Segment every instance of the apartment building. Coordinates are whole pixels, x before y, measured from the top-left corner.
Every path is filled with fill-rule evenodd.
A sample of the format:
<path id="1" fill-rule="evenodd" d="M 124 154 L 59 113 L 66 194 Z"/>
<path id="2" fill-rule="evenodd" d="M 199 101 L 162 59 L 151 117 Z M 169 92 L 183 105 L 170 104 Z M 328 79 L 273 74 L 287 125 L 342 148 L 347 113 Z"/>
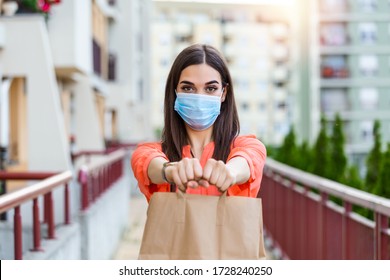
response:
<path id="1" fill-rule="evenodd" d="M 311 36 L 310 82 L 312 106 L 308 107 L 313 128 L 311 137 L 314 138 L 319 125 L 318 120 L 321 114 L 325 115 L 331 125 L 336 113 L 339 113 L 343 121 L 347 143 L 346 150 L 352 162 L 360 165 L 364 173 L 364 163 L 366 155 L 373 145 L 373 127 L 375 119 L 380 121 L 384 145 L 390 141 L 390 77 L 390 2 L 386 0 L 318 0 L 312 2 L 311 12 L 312 16 L 312 24 L 310 28 Z"/>
<path id="2" fill-rule="evenodd" d="M 67 0 L 53 6 L 46 19 L 37 13 L 17 13 L 12 16 L 3 14 L 0 19 L 2 40 L 1 58 L 2 96 L 1 103 L 2 121 L 1 132 L 2 146 L 7 147 L 7 168 L 18 170 L 41 170 L 47 167 L 57 170 L 69 168 L 70 150 L 94 150 L 103 149 L 106 141 L 130 142 L 148 138 L 151 133 L 147 130 L 148 116 L 143 113 L 148 103 L 149 83 L 149 37 L 148 32 L 150 1 L 129 1 L 121 0 L 113 1 L 97 0 L 83 1 Z"/>
<path id="3" fill-rule="evenodd" d="M 298 55 L 296 46 L 298 38 L 298 26 L 294 21 L 293 4 L 282 5 L 270 2 L 263 4 L 249 3 L 245 1 L 200 1 L 196 2 L 184 1 L 156 1 L 154 3 L 154 10 L 151 35 L 151 48 L 153 68 L 152 77 L 152 124 L 158 137 L 163 125 L 163 102 L 166 76 L 176 55 L 185 47 L 194 43 L 206 43 L 214 46 L 221 50 L 227 61 L 234 81 L 235 93 L 241 124 L 241 133 L 245 134 L 250 133 L 255 134 L 267 144 L 279 145 L 288 132 L 291 125 L 298 121 L 297 108 L 294 104 L 294 100 L 299 92 L 299 71 L 293 71 L 295 65 L 298 61 Z"/>
<path id="4" fill-rule="evenodd" d="M 79 0 L 49 1 L 44 3 L 55 3 L 45 15 L 40 8 L 32 9 L 23 6 L 23 0 L 13 11 L 5 8 L 6 2 L 0 1 L 2 12 L 0 17 L 0 121 L 1 171 L 24 173 L 54 173 L 69 171 L 73 174 L 66 200 L 64 191 L 57 189 L 53 193 L 55 227 L 62 228 L 66 210 L 73 223 L 66 234 L 57 234 L 57 244 L 40 255 L 30 256 L 33 239 L 30 229 L 35 218 L 31 214 L 31 201 L 20 206 L 20 214 L 23 218 L 23 255 L 27 258 L 109 258 L 125 225 L 131 183 L 123 179 L 107 197 L 108 203 L 100 202 L 93 212 L 92 219 L 88 220 L 88 211 L 84 211 L 80 219 L 81 187 L 77 177 L 80 164 L 72 160 L 74 153 L 89 151 L 104 152 L 108 143 L 115 142 L 128 143 L 151 138 L 148 110 L 150 97 L 149 60 L 149 29 L 151 1 L 139 0 Z M 0 259 L 13 259 L 12 226 L 13 214 L 11 210 L 9 215 L 0 217 Z M 88 236 L 82 221 L 93 227 L 97 217 L 110 212 L 112 228 L 100 229 L 99 235 Z M 0 194 L 18 191 L 31 184 L 28 180 L 0 180 Z M 34 209 L 47 209 L 46 201 L 34 199 Z M 98 250 L 88 250 L 84 247 L 95 242 L 100 244 Z M 108 200 L 116 196 L 116 206 Z M 104 155 L 96 160 L 102 162 Z M 15 214 L 15 220 L 21 217 Z M 41 219 L 47 219 L 41 214 Z"/>

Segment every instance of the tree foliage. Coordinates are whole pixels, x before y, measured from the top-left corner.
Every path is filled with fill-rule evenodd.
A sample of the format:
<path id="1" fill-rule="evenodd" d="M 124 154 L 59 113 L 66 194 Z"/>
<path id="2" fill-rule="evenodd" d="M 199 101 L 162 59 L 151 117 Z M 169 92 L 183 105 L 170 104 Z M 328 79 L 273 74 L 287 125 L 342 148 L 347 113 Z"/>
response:
<path id="1" fill-rule="evenodd" d="M 376 185 L 374 192 L 376 194 L 383 197 L 390 198 L 390 187 L 389 189 L 390 183 L 390 171 L 389 173 L 390 167 L 390 143 L 388 143 L 387 149 L 383 155 L 381 162 L 379 173 L 378 183 Z"/>
<path id="2" fill-rule="evenodd" d="M 312 172 L 318 176 L 327 177 L 329 173 L 328 170 L 330 159 L 329 157 L 330 153 L 329 138 L 327 134 L 326 127 L 326 118 L 322 116 L 321 121 L 321 126 L 320 131 L 317 138 L 312 150 Z"/>
<path id="3" fill-rule="evenodd" d="M 336 181 L 354 188 L 369 192 L 383 197 L 390 198 L 390 143 L 388 143 L 387 150 L 383 153 L 381 152 L 382 142 L 380 131 L 380 122 L 376 120 L 373 129 L 374 144 L 367 156 L 366 161 L 367 172 L 364 181 L 361 177 L 357 166 L 348 164 L 348 160 L 344 150 L 345 144 L 345 137 L 343 131 L 343 124 L 339 115 L 340 114 L 336 114 L 332 129 L 332 134 L 328 135 L 327 130 L 327 121 L 324 116 L 321 119 L 321 127 L 315 143 L 312 147 L 304 140 L 301 145 L 296 143 L 296 137 L 293 127 L 286 136 L 281 147 L 274 149 L 275 159 L 289 165 L 317 175 L 326 178 Z M 373 219 L 373 212 L 365 207 L 354 206 L 354 211 L 368 218 Z"/>
<path id="4" fill-rule="evenodd" d="M 374 188 L 377 186 L 379 178 L 379 173 L 381 165 L 382 155 L 381 149 L 382 143 L 380 131 L 380 123 L 377 119 L 374 124 L 373 132 L 374 140 L 374 144 L 366 159 L 366 166 L 367 170 L 365 178 L 365 186 L 364 190 L 368 192 L 373 192 Z"/>
<path id="5" fill-rule="evenodd" d="M 329 166 L 329 179 L 340 182 L 344 180 L 347 169 L 347 158 L 344 151 L 345 142 L 345 138 L 343 130 L 343 124 L 339 114 L 336 114 L 331 137 L 330 138 L 330 151 L 331 163 Z"/>
<path id="6" fill-rule="evenodd" d="M 289 132 L 284 139 L 283 143 L 277 154 L 277 155 L 276 159 L 284 163 L 294 167 L 298 167 L 299 153 L 296 142 L 296 138 L 294 129 L 292 126 Z"/>

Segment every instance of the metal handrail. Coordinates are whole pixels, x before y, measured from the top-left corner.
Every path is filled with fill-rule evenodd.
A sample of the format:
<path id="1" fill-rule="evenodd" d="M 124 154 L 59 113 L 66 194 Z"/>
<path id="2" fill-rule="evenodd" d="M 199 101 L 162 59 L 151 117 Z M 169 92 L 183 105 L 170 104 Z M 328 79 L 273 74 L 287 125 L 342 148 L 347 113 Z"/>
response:
<path id="1" fill-rule="evenodd" d="M 366 208 L 390 217 L 390 200 L 373 194 L 368 193 L 334 181 L 312 174 L 276 161 L 272 159 L 268 158 L 265 167 L 265 172 L 271 172 L 280 175 L 287 179 L 311 188 L 316 189 L 322 192 L 339 197 L 343 200 Z"/>
<path id="2" fill-rule="evenodd" d="M 29 201 L 47 193 L 51 191 L 55 188 L 67 182 L 72 179 L 72 175 L 71 171 L 66 171 L 50 177 L 29 187 L 21 189 L 17 191 L 4 195 L 0 197 L 0 214 L 10 209 L 22 204 L 27 201 Z"/>
<path id="3" fill-rule="evenodd" d="M 22 204 L 28 201 L 33 201 L 33 206 L 32 210 L 33 214 L 33 230 L 34 246 L 33 251 L 40 251 L 40 237 L 39 214 L 38 197 L 43 195 L 45 200 L 45 220 L 48 225 L 48 239 L 55 239 L 54 206 L 52 195 L 52 191 L 56 188 L 64 184 L 65 184 L 64 191 L 65 189 L 64 196 L 65 201 L 64 205 L 65 209 L 65 224 L 70 224 L 70 218 L 68 182 L 73 178 L 72 171 L 66 171 L 53 176 L 52 176 L 33 185 L 8 194 L 2 195 L 0 198 L 0 214 L 14 208 L 14 259 L 22 259 L 22 218 L 20 212 L 20 208 Z"/>
<path id="4" fill-rule="evenodd" d="M 266 230 L 274 242 L 274 246 L 282 252 L 283 258 L 308 259 L 312 258 L 317 259 L 339 258 L 343 259 L 358 258 L 388 259 L 390 255 L 389 247 L 390 241 L 390 230 L 389 226 L 390 214 L 390 199 L 371 194 L 351 187 L 292 167 L 268 158 L 264 168 L 261 196 L 264 200 L 264 221 Z M 359 206 L 367 210 L 371 210 L 374 220 L 367 219 L 356 213 L 352 207 Z M 343 206 L 339 206 L 330 199 L 333 197 L 341 200 Z M 331 243 L 338 244 L 331 248 L 329 247 Z M 311 243 L 306 242 L 307 238 L 311 238 Z"/>
<path id="5" fill-rule="evenodd" d="M 123 170 L 123 159 L 128 152 L 124 149 L 120 149 L 110 153 L 105 157 L 99 160 L 81 166 L 79 170 L 78 176 L 78 180 L 81 186 L 81 208 L 84 212 L 90 205 L 94 201 L 105 191 L 112 186 L 114 182 L 122 176 Z"/>
<path id="6" fill-rule="evenodd" d="M 27 171 L 23 172 L 5 171 L 0 171 L 0 180 L 42 180 L 55 175 L 59 173 L 60 172 L 35 172 Z"/>

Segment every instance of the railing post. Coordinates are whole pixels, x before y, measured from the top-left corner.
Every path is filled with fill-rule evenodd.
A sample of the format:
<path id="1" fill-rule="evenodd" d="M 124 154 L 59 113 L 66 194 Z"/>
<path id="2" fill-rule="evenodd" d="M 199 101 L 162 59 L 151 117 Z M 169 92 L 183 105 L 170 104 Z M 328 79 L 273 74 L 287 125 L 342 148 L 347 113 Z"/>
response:
<path id="1" fill-rule="evenodd" d="M 5 170 L 5 165 L 7 154 L 7 147 L 1 146 L 0 147 L 0 170 Z M 0 195 L 6 194 L 7 190 L 6 184 L 6 180 L 0 180 Z M 7 220 L 7 213 L 5 212 L 0 214 L 0 220 L 4 221 Z"/>
<path id="2" fill-rule="evenodd" d="M 313 237 L 309 236 L 309 226 L 308 228 L 309 219 L 308 214 L 309 216 L 309 209 L 308 205 L 309 195 L 309 187 L 305 185 L 303 187 L 303 192 L 302 194 L 304 199 L 301 210 L 302 225 L 302 230 L 301 243 L 303 247 L 302 250 L 302 259 L 309 259 L 309 246 L 307 240 L 310 240 L 308 239 Z"/>
<path id="3" fill-rule="evenodd" d="M 92 202 L 95 202 L 97 197 L 98 182 L 97 177 L 97 171 L 94 171 L 90 176 L 91 180 L 90 189 L 92 192 Z"/>
<path id="4" fill-rule="evenodd" d="M 104 191 L 108 189 L 109 184 L 108 173 L 108 168 L 106 165 L 104 168 L 103 174 L 103 178 L 104 186 L 103 184 Z"/>
<path id="5" fill-rule="evenodd" d="M 70 224 L 70 207 L 69 190 L 68 183 L 65 184 L 64 195 L 64 216 L 65 214 L 64 221 L 67 226 L 68 225 Z"/>
<path id="6" fill-rule="evenodd" d="M 349 224 L 350 214 L 352 210 L 352 204 L 348 202 L 344 201 L 343 200 L 344 208 L 344 214 L 342 218 L 342 259 L 345 260 L 349 259 L 349 232 L 350 234 Z"/>
<path id="7" fill-rule="evenodd" d="M 89 180 L 87 171 L 82 168 L 81 168 L 79 172 L 79 181 L 81 185 L 82 190 L 81 201 L 81 207 L 83 211 L 87 209 L 89 205 L 88 190 L 88 182 Z"/>
<path id="8" fill-rule="evenodd" d="M 47 213 L 49 213 L 48 206 L 48 198 L 45 194 L 43 201 L 44 199 L 44 223 L 47 223 L 48 221 L 49 214 Z"/>
<path id="9" fill-rule="evenodd" d="M 22 260 L 22 224 L 20 212 L 20 206 L 16 206 L 14 209 L 14 256 L 15 260 Z"/>
<path id="10" fill-rule="evenodd" d="M 374 241 L 375 251 L 374 249 L 375 254 L 374 259 L 379 259 L 377 260 L 385 259 L 389 259 L 389 253 L 388 249 L 389 239 L 390 237 L 383 232 L 384 230 L 388 228 L 388 220 L 389 218 L 379 213 L 375 213 L 375 224 Z"/>
<path id="11" fill-rule="evenodd" d="M 326 228 L 326 224 L 327 220 L 326 218 L 328 195 L 327 193 L 321 192 L 321 203 L 319 203 L 320 210 L 319 211 L 320 215 L 319 224 L 320 230 L 319 228 L 320 236 L 320 246 L 319 259 L 322 260 L 326 260 L 327 258 L 327 253 L 326 246 L 327 248 Z"/>
<path id="12" fill-rule="evenodd" d="M 32 250 L 33 251 L 41 251 L 41 238 L 40 229 L 39 212 L 38 199 L 36 198 L 34 199 L 33 200 L 33 242 L 34 246 Z"/>
<path id="13" fill-rule="evenodd" d="M 55 233 L 54 214 L 54 207 L 53 202 L 52 193 L 50 190 L 50 192 L 46 194 L 48 203 L 48 239 L 55 239 Z"/>

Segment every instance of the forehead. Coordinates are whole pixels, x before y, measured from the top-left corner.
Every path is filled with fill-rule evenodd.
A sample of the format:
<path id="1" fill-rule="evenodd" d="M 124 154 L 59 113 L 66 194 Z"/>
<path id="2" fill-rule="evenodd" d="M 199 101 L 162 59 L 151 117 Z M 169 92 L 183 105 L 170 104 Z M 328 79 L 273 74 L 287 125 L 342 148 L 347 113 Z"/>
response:
<path id="1" fill-rule="evenodd" d="M 184 80 L 189 81 L 195 83 L 205 83 L 214 80 L 221 82 L 221 77 L 218 71 L 212 67 L 206 64 L 199 64 L 195 65 L 191 65 L 183 69 L 180 76 L 179 81 L 179 82 Z"/>

